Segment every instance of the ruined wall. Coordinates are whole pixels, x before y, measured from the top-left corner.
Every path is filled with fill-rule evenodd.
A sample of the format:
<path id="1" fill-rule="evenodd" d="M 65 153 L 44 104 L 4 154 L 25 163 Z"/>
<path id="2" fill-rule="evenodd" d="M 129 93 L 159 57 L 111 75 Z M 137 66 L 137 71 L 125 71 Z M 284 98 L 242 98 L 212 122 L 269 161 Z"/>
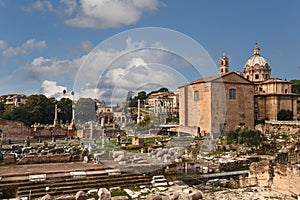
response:
<path id="1" fill-rule="evenodd" d="M 50 128 L 44 128 L 34 131 L 34 137 L 37 138 L 46 138 L 51 139 L 52 137 L 59 138 L 63 138 L 68 136 L 68 131 L 65 129 L 53 128 L 54 127 Z"/>
<path id="2" fill-rule="evenodd" d="M 257 179 L 257 183 L 253 185 L 261 187 L 271 187 L 272 190 L 280 192 L 289 195 L 296 196 L 300 196 L 300 164 L 293 164 L 295 165 L 287 164 L 277 164 L 273 166 L 268 160 L 252 163 L 250 166 L 250 174 L 249 178 L 254 180 Z M 241 177 L 241 180 L 243 180 L 243 184 L 247 185 L 247 181 Z"/>
<path id="3" fill-rule="evenodd" d="M 250 174 L 249 178 L 252 179 L 257 179 L 257 186 L 259 187 L 263 187 L 270 186 L 272 179 L 272 168 L 269 160 L 263 160 L 263 161 L 251 163 L 250 168 Z"/>
<path id="4" fill-rule="evenodd" d="M 298 165 L 277 165 L 275 166 L 274 167 L 274 176 L 271 188 L 276 191 L 289 195 L 298 196 L 300 196 L 300 183 L 299 185 L 300 179 L 300 166 Z"/>
<path id="5" fill-rule="evenodd" d="M 25 140 L 27 136 L 33 137 L 34 136 L 33 131 L 34 130 L 30 127 L 21 122 L 16 121 L 6 120 L 0 119 L 0 128 L 2 131 L 0 139 L 4 138 L 2 139 L 5 141 L 6 141 L 10 139 L 13 140 Z"/>
<path id="6" fill-rule="evenodd" d="M 0 119 L 0 129 L 2 130 L 2 134 L 0 131 L 0 140 L 2 139 L 7 142 L 10 138 L 11 141 L 24 141 L 28 135 L 30 139 L 37 138 L 43 138 L 50 139 L 55 136 L 57 138 L 63 138 L 68 136 L 68 130 L 64 129 L 49 127 L 43 128 L 45 127 L 37 128 L 33 128 L 21 122 L 9 120 L 6 120 Z"/>
<path id="7" fill-rule="evenodd" d="M 299 133 L 300 133 L 300 122 L 298 121 L 266 121 L 265 124 L 266 125 L 260 124 L 255 127 L 255 129 L 259 130 L 264 133 L 269 134 L 276 134 L 281 135 L 285 134 L 292 135 Z"/>

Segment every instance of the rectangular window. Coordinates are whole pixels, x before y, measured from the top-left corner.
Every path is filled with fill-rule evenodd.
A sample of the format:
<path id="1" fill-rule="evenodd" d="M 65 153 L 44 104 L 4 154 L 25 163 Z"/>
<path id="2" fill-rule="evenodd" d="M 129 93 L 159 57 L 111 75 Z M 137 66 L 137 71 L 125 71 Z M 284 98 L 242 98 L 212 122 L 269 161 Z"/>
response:
<path id="1" fill-rule="evenodd" d="M 194 101 L 198 101 L 199 99 L 199 91 L 194 91 Z"/>
<path id="2" fill-rule="evenodd" d="M 255 78 L 256 80 L 259 79 L 259 74 L 255 74 Z"/>
<path id="3" fill-rule="evenodd" d="M 229 92 L 229 99 L 236 99 L 236 89 L 230 89 Z"/>

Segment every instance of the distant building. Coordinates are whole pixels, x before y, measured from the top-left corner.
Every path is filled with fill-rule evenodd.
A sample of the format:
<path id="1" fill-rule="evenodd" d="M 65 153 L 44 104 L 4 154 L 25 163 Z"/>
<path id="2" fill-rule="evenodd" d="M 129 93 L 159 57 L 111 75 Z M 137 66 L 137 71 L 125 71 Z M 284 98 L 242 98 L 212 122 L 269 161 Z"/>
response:
<path id="1" fill-rule="evenodd" d="M 243 72 L 229 72 L 229 59 L 224 55 L 220 57 L 219 68 L 219 75 L 211 77 L 200 79 L 179 87 L 179 111 L 180 131 L 187 132 L 196 135 L 203 134 L 206 132 L 212 133 L 232 130 L 238 125 L 244 125 L 253 128 L 254 124 L 254 119 L 263 119 L 267 118 L 271 120 L 277 120 L 277 115 L 279 111 L 283 109 L 292 111 L 295 120 L 299 111 L 299 101 L 300 95 L 292 93 L 291 83 L 284 80 L 271 78 L 271 67 L 265 58 L 261 56 L 259 47 L 256 45 L 253 51 L 253 55 L 246 61 Z"/>
<path id="2" fill-rule="evenodd" d="M 158 93 L 153 93 L 149 95 L 149 96 L 146 100 L 146 108 L 147 108 L 157 114 L 160 113 L 166 113 L 168 118 L 178 118 L 179 112 L 179 99 L 178 92 L 156 92 Z"/>
<path id="3" fill-rule="evenodd" d="M 27 96 L 23 94 L 7 94 L 9 95 L 4 95 L 0 97 L 1 101 L 6 105 L 15 105 L 13 106 L 18 107 L 22 104 L 25 104 L 27 100 Z"/>
<path id="4" fill-rule="evenodd" d="M 112 126 L 115 128 L 119 128 L 125 126 L 126 123 L 130 123 L 131 121 L 131 116 L 125 113 L 124 109 L 124 105 L 118 106 L 107 106 L 104 101 L 100 101 L 96 100 L 97 109 L 96 114 L 97 112 L 98 123 L 99 121 L 100 126 L 104 127 L 108 126 Z"/>

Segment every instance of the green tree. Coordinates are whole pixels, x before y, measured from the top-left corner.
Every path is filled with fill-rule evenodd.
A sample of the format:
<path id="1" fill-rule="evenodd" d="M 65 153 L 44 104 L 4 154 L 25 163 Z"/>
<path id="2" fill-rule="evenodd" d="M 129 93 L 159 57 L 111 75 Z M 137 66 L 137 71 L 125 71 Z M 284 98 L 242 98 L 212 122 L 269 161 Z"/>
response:
<path id="1" fill-rule="evenodd" d="M 138 92 L 138 95 L 134 98 L 137 99 L 143 100 L 147 99 L 147 95 L 145 91 L 140 91 L 142 92 Z"/>
<path id="2" fill-rule="evenodd" d="M 284 110 L 280 110 L 277 115 L 277 120 L 287 121 L 292 120 L 293 120 L 293 112 L 291 110 L 287 110 L 283 109 Z"/>
<path id="3" fill-rule="evenodd" d="M 164 87 L 163 87 L 159 89 L 158 92 L 169 92 L 169 89 Z"/>
<path id="4" fill-rule="evenodd" d="M 35 123 L 48 124 L 52 124 L 54 119 L 54 100 L 56 99 L 52 98 L 48 99 L 46 96 L 42 95 L 33 95 L 29 96 L 26 103 L 16 108 L 10 109 L 5 110 L 5 111 L 2 117 L 5 119 L 21 121 L 29 125 L 31 125 Z"/>
<path id="5" fill-rule="evenodd" d="M 151 121 L 151 119 L 149 115 L 145 115 L 143 120 L 136 125 L 143 127 L 150 125 Z"/>
<path id="6" fill-rule="evenodd" d="M 149 95 L 160 92 L 169 92 L 169 89 L 164 87 L 161 88 L 157 90 L 153 91 L 150 92 L 150 94 L 149 92 L 147 96 L 151 96 Z"/>
<path id="7" fill-rule="evenodd" d="M 76 121 L 85 122 L 92 121 L 96 121 L 97 118 L 96 113 L 97 107 L 96 103 L 93 99 L 89 98 L 80 98 L 75 104 L 75 111 Z"/>
<path id="8" fill-rule="evenodd" d="M 0 104 L 0 116 L 1 118 L 5 110 L 5 107 L 3 103 L 1 101 Z"/>
<path id="9" fill-rule="evenodd" d="M 63 123 L 66 123 L 68 121 L 70 123 L 72 119 L 72 100 L 71 100 L 68 98 L 61 98 L 63 99 L 59 99 L 61 100 L 57 102 L 57 105 L 59 110 L 58 115 L 58 119 L 63 121 Z"/>
<path id="10" fill-rule="evenodd" d="M 300 94 L 300 80 L 291 80 L 292 86 L 292 92 Z"/>
<path id="11" fill-rule="evenodd" d="M 41 94 L 37 95 L 33 95 L 29 96 L 25 105 L 27 107 L 29 114 L 31 123 L 33 124 L 35 123 L 48 124 L 52 124 L 54 119 L 54 111 L 55 99 L 53 98 L 48 99 L 47 97 Z"/>

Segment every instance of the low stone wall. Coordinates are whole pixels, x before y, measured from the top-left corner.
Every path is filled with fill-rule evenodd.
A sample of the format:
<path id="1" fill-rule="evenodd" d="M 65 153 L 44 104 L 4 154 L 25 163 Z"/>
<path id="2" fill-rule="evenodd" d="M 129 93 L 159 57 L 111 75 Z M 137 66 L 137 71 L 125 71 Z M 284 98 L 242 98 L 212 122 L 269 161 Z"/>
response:
<path id="1" fill-rule="evenodd" d="M 70 162 L 72 158 L 73 157 L 69 154 L 64 154 L 60 155 L 28 155 L 21 158 L 17 160 L 16 164 L 30 164 L 47 163 L 63 163 Z"/>
<path id="2" fill-rule="evenodd" d="M 34 138 L 39 139 L 50 139 L 54 137 L 57 139 L 60 138 L 67 138 L 68 136 L 68 130 L 66 129 L 56 128 L 50 127 L 52 128 L 45 128 L 34 131 Z"/>

